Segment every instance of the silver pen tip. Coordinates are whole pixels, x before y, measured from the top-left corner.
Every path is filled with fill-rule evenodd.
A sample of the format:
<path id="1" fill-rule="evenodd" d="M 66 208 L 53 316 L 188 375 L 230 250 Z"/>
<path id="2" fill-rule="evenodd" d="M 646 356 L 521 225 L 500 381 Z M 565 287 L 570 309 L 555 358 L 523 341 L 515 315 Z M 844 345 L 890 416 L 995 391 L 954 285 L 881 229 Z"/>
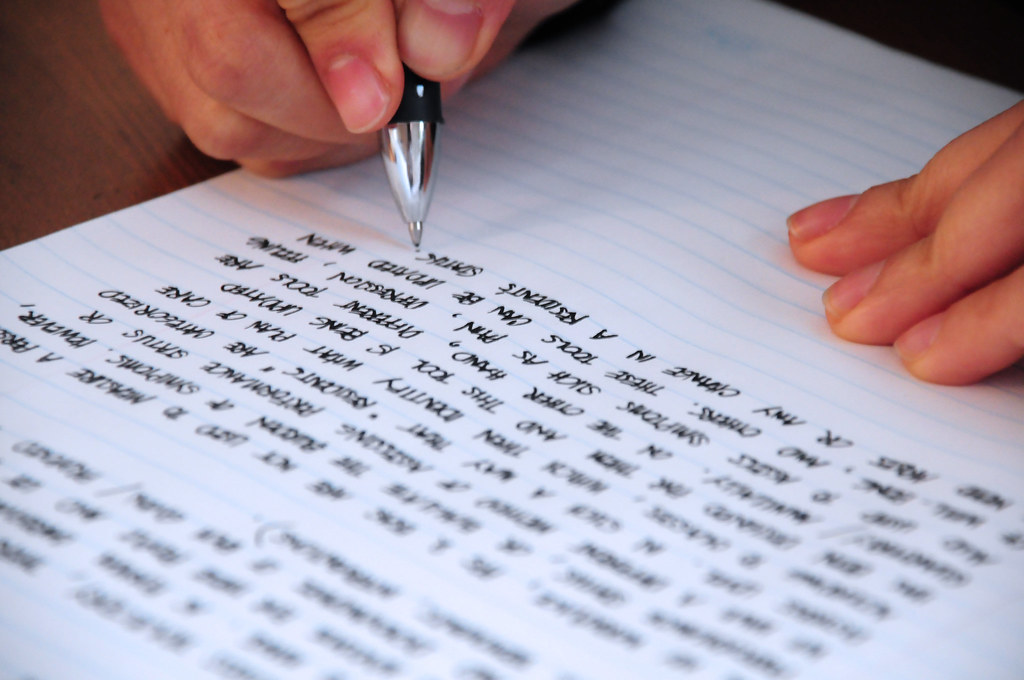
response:
<path id="1" fill-rule="evenodd" d="M 413 221 L 408 224 L 410 238 L 415 248 L 419 248 L 422 237 L 423 227 L 423 221 Z"/>

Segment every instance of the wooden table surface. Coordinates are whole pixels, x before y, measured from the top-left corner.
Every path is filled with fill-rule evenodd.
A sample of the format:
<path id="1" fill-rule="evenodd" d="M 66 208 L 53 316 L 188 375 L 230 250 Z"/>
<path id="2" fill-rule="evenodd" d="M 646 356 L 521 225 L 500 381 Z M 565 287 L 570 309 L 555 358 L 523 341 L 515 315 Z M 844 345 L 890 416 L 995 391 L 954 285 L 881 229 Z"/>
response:
<path id="1" fill-rule="evenodd" d="M 166 121 L 155 103 L 137 82 L 106 35 L 93 0 L 5 0 L 0 25 L 0 250 L 106 213 L 185 187 L 231 169 L 232 163 L 211 159 L 198 152 L 176 127 Z M 1024 10 L 1007 0 L 782 0 L 786 4 L 901 49 L 1024 92 Z"/>

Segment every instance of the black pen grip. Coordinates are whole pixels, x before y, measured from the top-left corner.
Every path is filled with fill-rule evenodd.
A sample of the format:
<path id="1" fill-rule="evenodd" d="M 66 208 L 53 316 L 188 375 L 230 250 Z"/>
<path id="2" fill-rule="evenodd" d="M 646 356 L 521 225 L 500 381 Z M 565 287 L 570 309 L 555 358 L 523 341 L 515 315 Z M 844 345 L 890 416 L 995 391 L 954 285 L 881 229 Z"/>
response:
<path id="1" fill-rule="evenodd" d="M 439 123 L 443 122 L 441 107 L 440 83 L 423 78 L 404 65 L 404 85 L 402 99 L 397 111 L 389 122 L 389 124 L 415 122 L 432 122 Z"/>

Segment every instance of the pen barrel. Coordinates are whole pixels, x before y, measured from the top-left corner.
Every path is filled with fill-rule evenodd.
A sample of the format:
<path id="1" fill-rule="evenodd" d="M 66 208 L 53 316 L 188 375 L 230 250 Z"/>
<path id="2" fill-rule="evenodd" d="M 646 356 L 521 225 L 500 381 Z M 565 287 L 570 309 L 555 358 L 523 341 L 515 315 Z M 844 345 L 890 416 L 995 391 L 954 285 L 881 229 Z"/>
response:
<path id="1" fill-rule="evenodd" d="M 438 124 L 431 122 L 391 123 L 381 133 L 381 154 L 390 186 L 397 205 L 406 222 L 421 222 L 425 220 L 432 196 L 434 185 L 434 162 L 440 141 Z"/>
<path id="2" fill-rule="evenodd" d="M 439 83 L 425 79 L 403 65 L 404 73 L 404 87 L 400 105 L 388 124 L 416 122 L 442 123 L 441 98 Z"/>

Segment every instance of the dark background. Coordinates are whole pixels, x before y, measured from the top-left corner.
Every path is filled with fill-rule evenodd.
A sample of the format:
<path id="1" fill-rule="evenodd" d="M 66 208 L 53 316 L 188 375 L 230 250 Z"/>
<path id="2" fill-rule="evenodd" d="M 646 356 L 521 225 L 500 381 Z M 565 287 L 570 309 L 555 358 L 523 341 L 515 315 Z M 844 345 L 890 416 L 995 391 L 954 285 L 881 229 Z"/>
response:
<path id="1" fill-rule="evenodd" d="M 154 101 L 137 82 L 106 35 L 93 0 L 5 0 L 0 17 L 0 249 L 5 248 L 200 181 L 233 168 L 230 163 L 209 159 L 193 148 L 176 127 L 166 122 Z M 929 60 L 1024 91 L 1024 10 L 1006 0 L 784 0 L 780 2 Z M 600 5 L 610 0 L 590 0 Z"/>

